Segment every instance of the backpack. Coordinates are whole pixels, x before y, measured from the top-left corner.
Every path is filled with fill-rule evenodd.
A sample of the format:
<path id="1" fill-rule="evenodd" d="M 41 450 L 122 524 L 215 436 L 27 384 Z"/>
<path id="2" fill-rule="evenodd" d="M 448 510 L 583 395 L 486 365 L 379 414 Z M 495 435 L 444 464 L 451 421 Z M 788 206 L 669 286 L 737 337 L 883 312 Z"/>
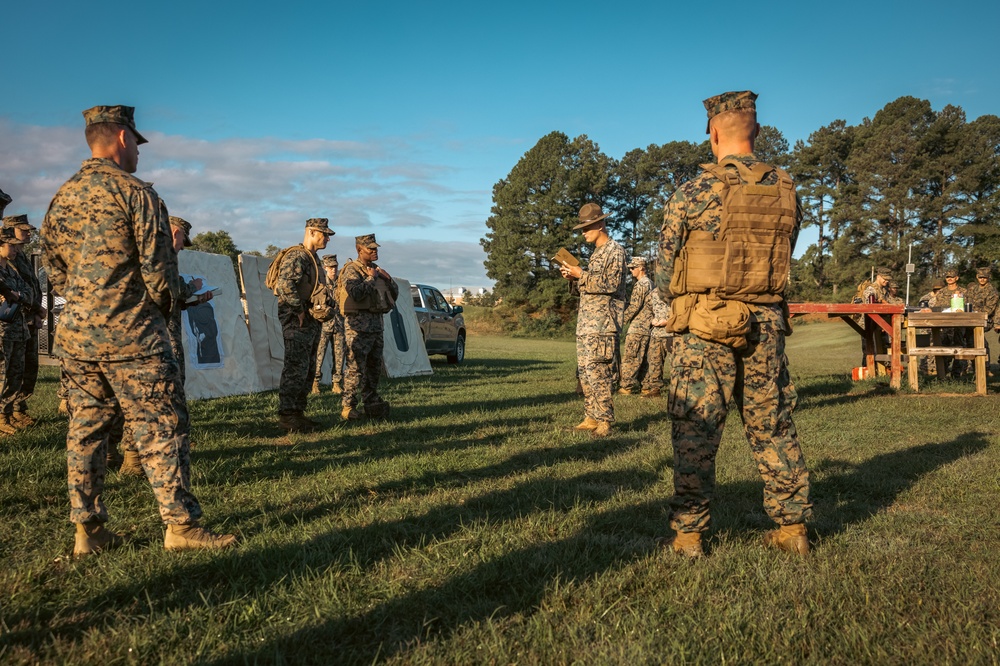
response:
<path id="1" fill-rule="evenodd" d="M 301 244 L 281 250 L 270 265 L 265 280 L 265 286 L 272 290 L 277 296 L 275 289 L 280 271 L 280 264 L 287 254 L 293 251 L 302 251 L 310 258 L 314 266 L 316 276 L 310 296 L 308 311 L 313 318 L 320 322 L 326 322 L 334 316 L 334 305 L 331 301 L 325 282 L 321 278 L 320 269 L 314 253 L 307 250 Z"/>

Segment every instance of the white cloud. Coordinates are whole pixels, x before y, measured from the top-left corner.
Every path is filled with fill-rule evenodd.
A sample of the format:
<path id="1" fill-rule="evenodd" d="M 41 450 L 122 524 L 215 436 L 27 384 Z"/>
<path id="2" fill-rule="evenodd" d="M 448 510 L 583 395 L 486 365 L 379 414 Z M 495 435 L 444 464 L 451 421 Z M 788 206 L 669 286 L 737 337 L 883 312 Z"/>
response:
<path id="1" fill-rule="evenodd" d="M 489 214 L 489 192 L 460 190 L 448 182 L 458 168 L 419 160 L 420 149 L 399 138 L 368 142 L 311 139 L 296 141 L 277 138 L 207 140 L 144 131 L 151 143 L 141 146 L 138 177 L 153 183 L 172 213 L 191 221 L 195 232 L 226 230 L 242 250 L 263 249 L 269 245 L 286 246 L 301 241 L 305 218 L 328 217 L 337 233 L 328 251 L 353 257 L 353 236 L 375 231 L 384 247 L 383 261 L 390 272 L 411 280 L 441 286 L 488 286 L 479 239 L 486 232 L 483 222 Z M 39 224 L 52 195 L 89 154 L 80 128 L 26 126 L 0 119 L 0 145 L 4 145 L 4 159 L 0 165 L 0 186 L 15 199 L 8 213 L 27 212 L 34 223 Z"/>

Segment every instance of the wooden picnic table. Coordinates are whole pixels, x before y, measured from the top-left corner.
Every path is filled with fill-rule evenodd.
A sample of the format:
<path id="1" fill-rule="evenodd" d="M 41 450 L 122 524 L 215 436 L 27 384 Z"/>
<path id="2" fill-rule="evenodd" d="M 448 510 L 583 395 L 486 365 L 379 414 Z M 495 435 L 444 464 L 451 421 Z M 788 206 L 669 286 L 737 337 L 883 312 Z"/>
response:
<path id="1" fill-rule="evenodd" d="M 890 340 L 888 351 L 888 358 L 890 366 L 890 384 L 892 388 L 899 389 L 901 385 L 902 367 L 902 328 L 905 309 L 905 305 L 875 304 L 788 303 L 789 311 L 792 316 L 806 314 L 825 314 L 829 317 L 838 317 L 845 322 L 862 337 L 865 362 L 869 376 L 874 377 L 876 372 L 876 359 L 880 345 L 878 338 L 880 332 L 886 333 Z M 857 323 L 854 318 L 860 315 L 863 319 L 863 326 Z"/>

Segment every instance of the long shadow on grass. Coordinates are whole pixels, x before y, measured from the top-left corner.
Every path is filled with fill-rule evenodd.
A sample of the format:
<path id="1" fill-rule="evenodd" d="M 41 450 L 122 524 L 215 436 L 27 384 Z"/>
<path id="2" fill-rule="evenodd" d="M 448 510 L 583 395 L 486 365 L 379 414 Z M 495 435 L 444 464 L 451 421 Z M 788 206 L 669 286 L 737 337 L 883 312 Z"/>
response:
<path id="1" fill-rule="evenodd" d="M 306 541 L 225 552 L 206 560 L 185 563 L 181 555 L 169 566 L 142 580 L 108 584 L 103 591 L 68 608 L 48 606 L 6 613 L 5 624 L 16 629 L 3 636 L 6 643 L 41 649 L 55 638 L 77 640 L 96 627 L 111 628 L 121 619 L 120 608 L 130 607 L 129 623 L 142 616 L 159 616 L 208 603 L 221 605 L 244 600 L 249 590 L 288 589 L 297 580 L 327 570 L 349 571 L 361 577 L 384 570 L 386 562 L 445 540 L 475 524 L 498 532 L 507 524 L 523 522 L 537 512 L 570 512 L 611 500 L 624 489 L 639 492 L 659 483 L 658 476 L 645 468 L 584 473 L 570 478 L 541 478 L 472 498 L 463 503 L 436 507 L 423 514 L 331 532 Z M 653 546 L 651 538 L 661 528 L 665 500 L 592 515 L 584 527 L 565 539 L 513 550 L 451 578 L 439 587 L 405 593 L 384 602 L 377 601 L 382 592 L 372 589 L 371 610 L 329 620 L 324 625 L 297 632 L 236 659 L 271 661 L 276 653 L 285 652 L 299 660 L 339 663 L 347 661 L 371 662 L 376 655 L 388 656 L 428 634 L 427 618 L 435 618 L 433 632 L 447 635 L 464 623 L 503 614 L 534 610 L 551 580 L 582 580 L 648 553 Z"/>
<path id="2" fill-rule="evenodd" d="M 989 435 L 978 432 L 964 434 L 949 442 L 926 444 L 875 456 L 860 463 L 831 459 L 825 459 L 811 465 L 811 499 L 814 505 L 810 528 L 818 537 L 829 537 L 844 531 L 849 525 L 862 522 L 891 506 L 899 495 L 917 484 L 921 478 L 950 463 L 989 447 Z M 737 534 L 773 527 L 772 523 L 763 511 L 761 497 L 762 483 L 758 481 L 743 481 L 719 485 L 713 502 L 713 522 L 717 531 L 730 531 Z"/>
<path id="3" fill-rule="evenodd" d="M 655 548 L 653 536 L 661 532 L 666 499 L 595 514 L 572 535 L 557 541 L 538 543 L 515 549 L 480 563 L 449 578 L 440 585 L 415 589 L 381 602 L 361 614 L 337 616 L 291 633 L 251 651 L 227 656 L 215 663 L 253 663 L 273 660 L 276 655 L 293 663 L 367 663 L 396 656 L 422 642 L 444 640 L 463 626 L 537 612 L 551 586 L 584 582 L 648 556 Z"/>
<path id="4" fill-rule="evenodd" d="M 638 445 L 639 441 L 611 443 L 589 439 L 571 446 L 563 445 L 532 449 L 493 464 L 471 469 L 437 470 L 411 477 L 355 487 L 326 502 L 317 503 L 313 497 L 306 498 L 303 506 L 285 504 L 260 506 L 251 511 L 228 514 L 227 519 L 249 527 L 263 516 L 267 521 L 276 520 L 286 524 L 301 524 L 324 518 L 353 505 L 371 505 L 376 497 L 381 504 L 390 504 L 405 496 L 409 498 L 492 480 L 510 478 L 542 468 L 552 467 L 567 462 L 585 462 L 598 464 L 610 457 L 616 456 Z"/>
<path id="5" fill-rule="evenodd" d="M 856 384 L 848 378 L 830 377 L 824 381 L 804 382 L 795 386 L 799 397 L 799 407 L 808 408 L 847 404 L 870 399 L 882 395 L 893 395 L 897 393 L 886 384 L 875 384 L 863 392 L 858 392 Z"/>

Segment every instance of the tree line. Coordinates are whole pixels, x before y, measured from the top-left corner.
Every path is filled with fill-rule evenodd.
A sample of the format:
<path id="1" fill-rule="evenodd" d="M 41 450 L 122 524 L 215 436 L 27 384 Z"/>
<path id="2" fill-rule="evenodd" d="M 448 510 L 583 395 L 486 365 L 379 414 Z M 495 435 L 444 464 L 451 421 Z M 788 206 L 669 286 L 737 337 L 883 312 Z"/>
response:
<path id="1" fill-rule="evenodd" d="M 900 284 L 905 284 L 905 267 L 911 255 L 915 270 L 910 279 L 917 296 L 950 265 L 971 280 L 977 266 L 991 265 L 1000 255 L 1000 118 L 988 114 L 968 122 L 962 108 L 949 105 L 935 112 L 927 100 L 901 96 L 854 127 L 838 119 L 791 146 L 778 129 L 763 125 L 754 152 L 761 160 L 786 168 L 796 180 L 804 214 L 803 228 L 814 227 L 819 237 L 793 262 L 787 296 L 791 300 L 844 302 L 876 265 L 890 266 Z M 493 203 L 482 245 L 487 254 L 487 275 L 495 281 L 494 294 L 504 302 L 528 311 L 571 312 L 574 303 L 551 258 L 563 246 L 583 259 L 590 253 L 579 234 L 571 231 L 582 204 L 596 201 L 609 213 L 609 232 L 633 255 L 654 258 L 664 203 L 679 186 L 699 174 L 701 164 L 714 161 L 709 144 L 680 141 L 634 149 L 619 159 L 608 157 L 585 134 L 572 139 L 557 130 L 541 138 L 493 188 Z"/>

